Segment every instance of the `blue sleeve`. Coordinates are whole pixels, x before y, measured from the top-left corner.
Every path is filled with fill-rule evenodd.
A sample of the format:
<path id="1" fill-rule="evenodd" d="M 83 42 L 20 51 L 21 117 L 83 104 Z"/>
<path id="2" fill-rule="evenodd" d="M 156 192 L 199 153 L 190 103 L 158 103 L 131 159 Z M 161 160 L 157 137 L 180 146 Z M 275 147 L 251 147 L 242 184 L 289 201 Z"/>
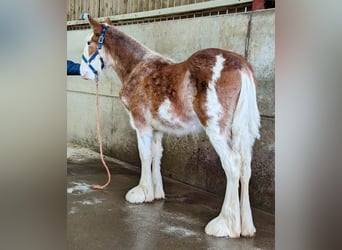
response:
<path id="1" fill-rule="evenodd" d="M 69 60 L 67 60 L 67 75 L 80 75 L 80 64 L 78 63 L 74 63 L 73 61 Z"/>

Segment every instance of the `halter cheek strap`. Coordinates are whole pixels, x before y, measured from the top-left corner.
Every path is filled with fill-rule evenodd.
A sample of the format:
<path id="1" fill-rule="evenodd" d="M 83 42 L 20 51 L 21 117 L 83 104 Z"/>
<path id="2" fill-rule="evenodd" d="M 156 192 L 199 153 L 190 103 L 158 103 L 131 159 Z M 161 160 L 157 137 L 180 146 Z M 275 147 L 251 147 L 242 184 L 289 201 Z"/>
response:
<path id="1" fill-rule="evenodd" d="M 98 54 L 99 56 L 99 50 L 102 49 L 104 38 L 106 32 L 109 26 L 107 25 L 105 25 L 102 30 L 98 40 L 98 44 L 97 49 L 90 57 L 88 60 L 82 53 L 82 60 L 85 62 L 95 75 L 97 80 L 98 77 L 98 72 L 91 64 L 91 62 L 95 59 Z M 104 61 L 102 57 L 100 56 L 101 65 L 101 69 L 105 68 L 104 67 Z"/>
<path id="2" fill-rule="evenodd" d="M 105 24 L 105 25 L 102 30 L 98 40 L 98 49 L 101 49 L 103 44 L 104 38 L 104 36 L 109 26 L 110 25 Z"/>

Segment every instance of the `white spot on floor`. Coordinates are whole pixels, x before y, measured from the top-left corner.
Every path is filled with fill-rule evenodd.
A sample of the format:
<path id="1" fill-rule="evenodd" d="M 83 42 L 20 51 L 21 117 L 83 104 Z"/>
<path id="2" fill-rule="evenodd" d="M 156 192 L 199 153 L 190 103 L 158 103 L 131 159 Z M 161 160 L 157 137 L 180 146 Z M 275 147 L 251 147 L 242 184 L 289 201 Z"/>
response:
<path id="1" fill-rule="evenodd" d="M 77 208 L 73 207 L 72 207 L 70 211 L 68 212 L 69 216 L 71 214 L 75 214 L 77 212 Z"/>
<path id="2" fill-rule="evenodd" d="M 172 226 L 167 226 L 161 230 L 166 233 L 173 233 L 178 235 L 179 236 L 185 236 L 183 237 L 193 236 L 197 234 L 197 233 L 193 231 L 182 227 Z"/>
<path id="3" fill-rule="evenodd" d="M 199 233 L 194 230 L 189 229 L 179 225 L 184 225 L 184 223 L 187 225 L 191 225 L 190 227 L 194 226 L 199 224 L 199 221 L 193 218 L 191 218 L 182 214 L 177 213 L 177 214 L 164 211 L 162 215 L 164 222 L 161 223 L 161 231 L 168 234 L 175 234 L 179 237 L 186 237 L 198 235 Z M 168 222 L 173 221 L 172 225 L 169 224 L 172 224 Z M 175 225 L 175 224 L 179 224 L 177 225 L 179 226 Z"/>
<path id="4" fill-rule="evenodd" d="M 166 212 L 163 212 L 163 216 L 164 216 L 169 219 L 175 221 L 184 222 L 188 224 L 196 224 L 200 225 L 201 223 L 198 219 L 198 218 L 189 217 L 182 214 L 176 213 L 178 214 L 168 212 L 164 211 Z"/>
<path id="5" fill-rule="evenodd" d="M 81 201 L 76 201 L 76 203 L 79 203 L 83 205 L 93 205 L 103 203 L 101 202 L 105 199 L 101 199 L 93 198 L 92 199 L 88 200 L 90 199 Z"/>
<path id="6" fill-rule="evenodd" d="M 93 191 L 91 188 L 91 185 L 87 184 L 88 183 L 73 182 L 71 183 L 76 185 L 75 186 L 67 188 L 67 193 L 70 194 L 78 194 L 76 195 L 87 193 Z"/>

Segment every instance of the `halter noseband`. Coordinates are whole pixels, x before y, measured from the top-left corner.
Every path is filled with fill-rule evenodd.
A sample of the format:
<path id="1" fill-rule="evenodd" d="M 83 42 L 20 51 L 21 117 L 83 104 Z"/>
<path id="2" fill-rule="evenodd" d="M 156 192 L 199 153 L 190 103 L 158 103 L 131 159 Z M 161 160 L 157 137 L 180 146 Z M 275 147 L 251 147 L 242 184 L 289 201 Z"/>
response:
<path id="1" fill-rule="evenodd" d="M 97 49 L 93 54 L 88 60 L 82 53 L 82 58 L 85 63 L 89 65 L 88 66 L 92 71 L 94 73 L 96 77 L 96 82 L 98 79 L 98 72 L 91 64 L 91 62 L 95 59 L 98 54 L 99 56 L 99 50 L 102 49 L 104 38 L 104 36 L 109 26 L 107 25 L 105 25 L 102 30 L 98 40 L 98 44 Z M 101 65 L 101 69 L 105 68 L 104 67 L 104 61 L 102 57 L 100 56 Z"/>

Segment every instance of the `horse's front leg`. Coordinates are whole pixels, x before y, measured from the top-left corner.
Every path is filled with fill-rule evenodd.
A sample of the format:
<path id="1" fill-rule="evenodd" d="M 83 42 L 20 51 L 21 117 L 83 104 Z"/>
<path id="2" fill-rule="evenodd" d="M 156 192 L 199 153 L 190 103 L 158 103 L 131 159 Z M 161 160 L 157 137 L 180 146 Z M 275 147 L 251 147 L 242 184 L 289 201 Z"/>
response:
<path id="1" fill-rule="evenodd" d="M 163 185 L 161 173 L 161 167 L 160 167 L 162 155 L 163 151 L 162 142 L 163 133 L 158 131 L 154 131 L 153 135 L 152 150 L 153 157 L 152 168 L 152 173 L 154 189 L 154 193 L 155 199 L 163 199 L 165 198 L 165 194 L 163 189 Z"/>
<path id="2" fill-rule="evenodd" d="M 154 191 L 153 186 L 151 169 L 152 157 L 152 143 L 153 133 L 152 129 L 147 129 L 143 131 L 137 131 L 138 146 L 141 163 L 141 175 L 139 183 L 137 186 L 128 191 L 126 195 L 126 200 L 132 203 L 137 203 L 150 202 L 154 200 Z"/>

